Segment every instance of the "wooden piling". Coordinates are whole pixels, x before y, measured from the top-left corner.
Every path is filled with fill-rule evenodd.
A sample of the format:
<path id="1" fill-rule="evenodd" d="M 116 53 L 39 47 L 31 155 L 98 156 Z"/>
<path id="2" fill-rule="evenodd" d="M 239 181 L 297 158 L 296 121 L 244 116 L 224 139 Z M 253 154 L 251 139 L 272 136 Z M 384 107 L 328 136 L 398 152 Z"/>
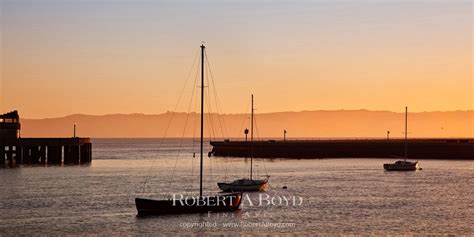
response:
<path id="1" fill-rule="evenodd" d="M 64 160 L 64 164 L 79 164 L 79 156 L 80 158 L 79 149 L 79 145 L 67 145 L 69 146 L 64 146 L 64 155 L 65 153 Z"/>
<path id="2" fill-rule="evenodd" d="M 38 146 L 31 146 L 31 164 L 39 164 L 39 153 Z"/>
<path id="3" fill-rule="evenodd" d="M 13 150 L 12 151 L 12 155 L 13 159 L 15 162 L 15 164 L 21 164 L 21 150 L 20 146 L 14 146 Z"/>
<path id="4" fill-rule="evenodd" d="M 72 145 L 71 148 L 72 154 L 71 158 L 72 164 L 79 164 L 80 158 L 80 150 L 79 145 Z"/>
<path id="5" fill-rule="evenodd" d="M 30 146 L 24 146 L 23 149 L 23 155 L 22 164 L 32 164 L 32 147 Z"/>
<path id="6" fill-rule="evenodd" d="M 64 162 L 64 164 L 71 164 L 71 150 L 69 145 L 65 145 L 66 146 L 63 146 Z"/>
<path id="7" fill-rule="evenodd" d="M 47 163 L 46 150 L 46 146 L 42 145 L 43 146 L 39 146 L 39 153 L 38 151 L 39 159 L 41 164 L 45 164 Z"/>
<path id="8" fill-rule="evenodd" d="M 92 143 L 87 143 L 88 151 L 89 152 L 88 161 L 89 163 L 92 162 Z"/>
<path id="9" fill-rule="evenodd" d="M 6 161 L 5 152 L 5 147 L 4 145 L 0 145 L 0 166 L 5 166 L 5 159 Z"/>
<path id="10" fill-rule="evenodd" d="M 6 156 L 8 163 L 10 166 L 13 165 L 13 152 L 12 150 L 13 146 L 7 146 Z"/>
<path id="11" fill-rule="evenodd" d="M 62 147 L 60 146 L 48 146 L 47 151 L 47 158 L 48 164 L 57 165 L 62 163 Z"/>
<path id="12" fill-rule="evenodd" d="M 90 163 L 92 160 L 92 147 L 91 143 L 86 143 L 82 145 L 81 144 L 80 150 L 81 148 L 81 159 L 80 157 L 81 164 Z"/>
<path id="13" fill-rule="evenodd" d="M 21 146 L 17 146 L 17 152 L 16 150 L 17 155 L 16 160 L 17 164 L 23 164 L 24 157 L 23 156 L 23 152 L 24 148 Z"/>

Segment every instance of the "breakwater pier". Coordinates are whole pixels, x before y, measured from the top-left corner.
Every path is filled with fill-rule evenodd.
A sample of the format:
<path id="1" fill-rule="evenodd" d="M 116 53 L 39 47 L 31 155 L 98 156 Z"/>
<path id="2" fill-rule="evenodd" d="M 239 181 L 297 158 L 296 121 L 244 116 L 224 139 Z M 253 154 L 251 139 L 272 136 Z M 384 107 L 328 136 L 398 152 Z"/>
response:
<path id="1" fill-rule="evenodd" d="M 0 139 L 0 166 L 7 164 L 28 164 L 32 165 L 39 164 L 49 164 L 53 165 L 64 164 L 84 164 L 92 162 L 92 145 L 89 138 L 20 138 L 18 139 Z"/>
<path id="2" fill-rule="evenodd" d="M 264 158 L 292 158 L 296 159 L 317 158 L 387 158 L 404 157 L 405 139 L 329 139 L 327 140 L 272 140 L 248 142 L 244 141 L 212 141 L 212 154 L 216 156 L 233 157 L 251 157 L 249 156 Z M 432 139 L 407 139 L 407 150 L 409 159 L 453 159 L 474 160 L 474 138 L 434 138 Z"/>
<path id="3" fill-rule="evenodd" d="M 69 165 L 78 164 L 86 164 L 92 162 L 92 144 L 90 138 L 70 137 L 72 138 L 20 138 L 21 127 L 18 112 L 13 111 L 0 116 L 0 167 L 7 165 L 37 165 L 41 164 L 48 165 L 58 165 L 65 164 Z"/>

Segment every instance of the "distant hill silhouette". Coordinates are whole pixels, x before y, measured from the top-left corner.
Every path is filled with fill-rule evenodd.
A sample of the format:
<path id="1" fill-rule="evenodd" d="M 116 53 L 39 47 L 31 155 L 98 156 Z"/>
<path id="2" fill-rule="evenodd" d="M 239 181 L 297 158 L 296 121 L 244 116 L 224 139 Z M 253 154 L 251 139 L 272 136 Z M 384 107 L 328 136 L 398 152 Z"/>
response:
<path id="1" fill-rule="evenodd" d="M 287 135 L 288 139 L 310 137 L 314 138 L 343 137 L 385 137 L 388 129 L 392 137 L 402 137 L 404 128 L 404 114 L 386 111 L 350 110 L 336 110 L 329 111 L 276 112 L 272 113 L 256 114 L 256 137 L 282 137 L 284 128 L 288 131 Z M 198 123 L 199 116 L 194 114 L 168 112 L 156 115 L 134 114 L 89 115 L 72 115 L 58 118 L 38 119 L 21 119 L 22 127 L 21 133 L 23 137 L 71 137 L 73 132 L 73 124 L 77 122 L 77 132 L 79 136 L 102 138 L 149 137 L 162 137 L 171 117 L 173 117 L 167 133 L 167 137 L 191 137 L 198 136 L 199 132 Z M 409 113 L 409 137 L 474 137 L 474 111 L 427 112 Z M 206 135 L 222 139 L 222 129 L 226 137 L 235 138 L 244 138 L 243 130 L 249 126 L 249 114 L 227 114 L 210 116 L 206 114 Z M 187 118 L 187 128 L 183 129 Z"/>

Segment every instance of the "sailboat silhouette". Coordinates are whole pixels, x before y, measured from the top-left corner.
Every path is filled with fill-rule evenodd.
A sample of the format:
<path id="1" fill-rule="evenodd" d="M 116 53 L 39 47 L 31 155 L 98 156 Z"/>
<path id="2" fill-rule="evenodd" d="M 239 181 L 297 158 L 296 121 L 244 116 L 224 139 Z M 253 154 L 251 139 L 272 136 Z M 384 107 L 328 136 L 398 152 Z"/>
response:
<path id="1" fill-rule="evenodd" d="M 239 209 L 241 202 L 242 193 L 233 193 L 225 195 L 211 196 L 203 196 L 203 147 L 204 125 L 204 121 L 203 117 L 204 113 L 204 70 L 205 47 L 203 43 L 201 46 L 201 106 L 200 123 L 200 185 L 199 196 L 184 197 L 183 195 L 173 195 L 173 199 L 157 200 L 135 197 L 135 202 L 138 213 L 139 216 L 148 215 L 180 214 L 189 213 L 201 213 L 216 212 L 233 211 Z M 177 196 L 180 198 L 175 198 Z"/>
<path id="2" fill-rule="evenodd" d="M 251 127 L 250 134 L 251 132 L 250 141 L 251 145 L 250 168 L 250 178 L 244 178 L 235 180 L 231 182 L 225 183 L 226 182 L 221 182 L 217 184 L 220 189 L 225 192 L 242 191 L 264 191 L 268 188 L 269 175 L 264 179 L 253 179 L 253 140 L 254 110 L 254 98 L 252 93 L 251 98 Z"/>

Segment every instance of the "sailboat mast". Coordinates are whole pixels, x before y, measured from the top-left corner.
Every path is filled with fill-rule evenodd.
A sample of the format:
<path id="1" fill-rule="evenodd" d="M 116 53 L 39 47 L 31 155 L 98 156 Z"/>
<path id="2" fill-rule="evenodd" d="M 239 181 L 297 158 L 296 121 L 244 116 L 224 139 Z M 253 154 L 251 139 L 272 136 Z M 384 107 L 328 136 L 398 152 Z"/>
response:
<path id="1" fill-rule="evenodd" d="M 407 106 L 405 109 L 405 162 L 407 158 Z"/>
<path id="2" fill-rule="evenodd" d="M 204 119 L 203 120 L 204 114 L 204 56 L 205 58 L 204 53 L 205 47 L 202 43 L 201 48 L 201 114 L 200 119 L 201 119 L 200 144 L 200 197 L 202 196 L 203 192 L 203 187 L 202 189 L 203 183 L 203 143 Z"/>
<path id="3" fill-rule="evenodd" d="M 250 170 L 250 180 L 252 180 L 253 168 L 253 134 L 254 128 L 253 130 L 254 120 L 254 98 L 252 93 L 251 98 L 251 139 L 250 137 L 251 145 L 251 153 Z"/>

